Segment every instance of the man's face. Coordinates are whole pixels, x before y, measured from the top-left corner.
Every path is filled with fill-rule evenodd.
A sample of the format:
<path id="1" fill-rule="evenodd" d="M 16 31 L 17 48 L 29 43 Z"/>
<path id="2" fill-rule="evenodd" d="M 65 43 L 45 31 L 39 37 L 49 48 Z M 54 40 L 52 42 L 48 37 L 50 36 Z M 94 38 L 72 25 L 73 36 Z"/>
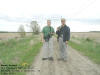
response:
<path id="1" fill-rule="evenodd" d="M 51 21 L 49 19 L 47 22 L 48 27 L 49 26 L 51 25 Z"/>
<path id="2" fill-rule="evenodd" d="M 62 25 L 65 25 L 66 22 L 65 19 L 62 19 L 61 22 Z"/>

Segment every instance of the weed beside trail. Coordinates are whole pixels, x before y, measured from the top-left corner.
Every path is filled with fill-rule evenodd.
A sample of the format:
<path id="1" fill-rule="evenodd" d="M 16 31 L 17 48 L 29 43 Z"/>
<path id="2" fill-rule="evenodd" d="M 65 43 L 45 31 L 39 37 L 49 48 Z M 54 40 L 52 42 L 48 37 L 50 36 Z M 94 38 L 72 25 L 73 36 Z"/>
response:
<path id="1" fill-rule="evenodd" d="M 39 36 L 35 37 L 27 37 L 19 39 L 20 40 L 15 39 L 11 39 L 7 41 L 1 41 L 0 44 L 0 64 L 7 64 L 8 66 L 8 64 L 12 65 L 13 64 L 22 65 L 22 66 L 26 64 L 27 65 L 31 65 L 35 57 L 39 52 L 42 45 L 42 44 L 38 38 L 37 40 L 38 37 Z M 25 75 L 25 72 L 21 72 L 16 75 Z M 33 40 L 33 42 L 36 42 L 32 45 L 30 45 L 30 41 Z"/>
<path id="2" fill-rule="evenodd" d="M 98 64 L 100 64 L 100 43 L 97 43 L 93 40 L 89 38 L 84 38 L 86 39 L 81 39 L 77 40 L 80 41 L 80 44 L 76 43 L 77 42 L 70 41 L 69 44 L 72 48 L 74 48 L 79 51 L 84 55 L 87 56 L 92 60 Z M 72 37 L 72 39 L 73 39 L 73 38 Z"/>

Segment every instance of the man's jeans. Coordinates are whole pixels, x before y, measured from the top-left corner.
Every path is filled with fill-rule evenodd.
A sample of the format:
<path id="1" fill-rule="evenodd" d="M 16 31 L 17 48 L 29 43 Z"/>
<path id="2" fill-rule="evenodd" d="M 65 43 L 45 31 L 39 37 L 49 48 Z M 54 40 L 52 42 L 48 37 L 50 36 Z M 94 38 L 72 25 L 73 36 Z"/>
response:
<path id="1" fill-rule="evenodd" d="M 63 38 L 61 37 L 59 37 L 59 51 L 60 59 L 68 60 L 67 59 L 67 52 L 66 49 L 67 51 L 67 46 L 65 42 L 63 42 Z"/>
<path id="2" fill-rule="evenodd" d="M 44 42 L 43 45 L 43 58 L 46 58 L 53 57 L 53 52 L 54 54 L 53 47 L 53 38 L 50 38 L 48 42 Z"/>

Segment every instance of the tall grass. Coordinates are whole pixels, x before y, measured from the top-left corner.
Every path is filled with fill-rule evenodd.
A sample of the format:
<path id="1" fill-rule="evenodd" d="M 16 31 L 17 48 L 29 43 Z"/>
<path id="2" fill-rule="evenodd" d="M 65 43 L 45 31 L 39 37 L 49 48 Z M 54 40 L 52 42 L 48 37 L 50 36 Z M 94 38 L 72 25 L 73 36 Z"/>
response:
<path id="1" fill-rule="evenodd" d="M 22 65 L 24 63 L 28 63 L 26 64 L 31 65 L 35 57 L 39 52 L 42 45 L 42 44 L 39 40 L 35 39 L 38 37 L 32 37 L 28 38 L 24 38 L 19 40 L 15 39 L 11 39 L 7 41 L 1 41 L 0 44 L 0 60 L 2 63 L 3 64 L 15 64 Z M 30 41 L 33 40 L 33 42 L 36 42 L 32 45 L 30 45 Z M 25 75 L 25 73 L 18 73 L 18 75 Z"/>
<path id="2" fill-rule="evenodd" d="M 84 39 L 81 39 L 80 42 L 82 43 L 78 44 L 72 41 L 69 42 L 70 47 L 71 46 L 82 53 L 83 55 L 87 56 L 92 60 L 98 64 L 100 64 L 100 43 L 97 43 L 92 40 L 88 38 Z"/>

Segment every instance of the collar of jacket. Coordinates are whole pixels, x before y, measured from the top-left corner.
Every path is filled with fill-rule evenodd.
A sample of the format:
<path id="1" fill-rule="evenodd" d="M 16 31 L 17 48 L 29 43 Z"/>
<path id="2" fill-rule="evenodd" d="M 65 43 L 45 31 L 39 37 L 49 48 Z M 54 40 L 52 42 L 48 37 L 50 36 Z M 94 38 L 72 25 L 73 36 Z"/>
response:
<path id="1" fill-rule="evenodd" d="M 65 25 L 61 25 L 61 27 L 63 27 L 67 26 L 66 23 Z"/>

